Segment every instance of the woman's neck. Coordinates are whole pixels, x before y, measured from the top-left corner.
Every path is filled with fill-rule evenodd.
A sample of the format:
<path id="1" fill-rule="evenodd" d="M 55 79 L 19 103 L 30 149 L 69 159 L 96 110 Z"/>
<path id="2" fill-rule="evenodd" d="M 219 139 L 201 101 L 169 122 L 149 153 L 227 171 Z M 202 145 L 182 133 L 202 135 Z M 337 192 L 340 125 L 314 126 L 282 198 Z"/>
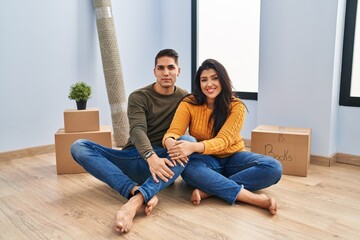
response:
<path id="1" fill-rule="evenodd" d="M 208 100 L 210 99 L 207 99 L 206 104 L 208 109 L 213 109 L 214 105 L 214 102 L 216 102 L 212 99 Z"/>

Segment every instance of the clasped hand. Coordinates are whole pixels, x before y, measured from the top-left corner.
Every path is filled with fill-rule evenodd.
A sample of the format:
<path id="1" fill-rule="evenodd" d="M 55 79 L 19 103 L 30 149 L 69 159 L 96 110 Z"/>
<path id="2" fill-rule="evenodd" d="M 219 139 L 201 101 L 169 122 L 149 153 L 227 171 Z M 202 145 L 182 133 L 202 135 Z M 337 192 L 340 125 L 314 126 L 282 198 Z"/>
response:
<path id="1" fill-rule="evenodd" d="M 170 158 L 174 165 L 179 164 L 184 167 L 184 163 L 187 163 L 189 159 L 188 158 L 189 155 L 194 152 L 191 149 L 192 143 L 187 141 L 183 140 L 176 141 L 174 140 L 171 146 L 168 147 L 168 153 L 170 157 Z"/>
<path id="2" fill-rule="evenodd" d="M 188 160 L 188 156 L 193 152 L 191 142 L 186 141 L 182 140 L 178 141 L 170 138 L 165 142 L 166 148 L 167 146 L 169 157 L 170 155 L 170 160 L 166 158 L 160 158 L 155 154 L 151 155 L 147 160 L 151 174 L 155 182 L 159 182 L 158 177 L 166 182 L 174 176 L 174 174 L 169 167 L 173 167 L 178 164 L 184 167 Z"/>

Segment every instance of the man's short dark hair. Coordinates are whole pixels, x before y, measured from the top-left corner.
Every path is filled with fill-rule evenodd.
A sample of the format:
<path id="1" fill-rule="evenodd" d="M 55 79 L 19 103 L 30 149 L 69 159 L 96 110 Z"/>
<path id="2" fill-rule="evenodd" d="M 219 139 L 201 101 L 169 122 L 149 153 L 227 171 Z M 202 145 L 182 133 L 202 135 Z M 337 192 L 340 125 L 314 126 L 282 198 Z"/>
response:
<path id="1" fill-rule="evenodd" d="M 160 51 L 159 52 L 156 56 L 155 59 L 155 65 L 156 67 L 158 58 L 166 56 L 166 57 L 170 57 L 173 58 L 177 66 L 178 64 L 178 56 L 179 58 L 178 54 L 175 50 L 171 49 L 164 49 Z"/>

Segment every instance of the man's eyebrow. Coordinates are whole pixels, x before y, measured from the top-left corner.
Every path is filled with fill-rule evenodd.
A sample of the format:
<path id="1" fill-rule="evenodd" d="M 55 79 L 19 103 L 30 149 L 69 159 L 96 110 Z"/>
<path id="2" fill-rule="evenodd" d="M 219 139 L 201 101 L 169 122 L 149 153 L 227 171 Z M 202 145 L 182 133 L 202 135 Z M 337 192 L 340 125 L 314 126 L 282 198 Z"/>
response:
<path id="1" fill-rule="evenodd" d="M 156 67 L 163 67 L 161 68 L 168 67 L 175 67 L 175 64 L 171 64 L 167 65 L 166 66 L 164 65 L 156 65 Z"/>

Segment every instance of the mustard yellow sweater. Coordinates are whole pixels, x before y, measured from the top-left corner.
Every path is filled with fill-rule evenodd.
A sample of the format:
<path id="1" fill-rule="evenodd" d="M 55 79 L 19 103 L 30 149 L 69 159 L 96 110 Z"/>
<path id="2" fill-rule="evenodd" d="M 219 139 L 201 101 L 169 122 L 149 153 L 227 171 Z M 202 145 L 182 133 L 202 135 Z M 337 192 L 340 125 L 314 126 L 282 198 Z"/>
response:
<path id="1" fill-rule="evenodd" d="M 246 111 L 245 110 L 245 106 L 239 101 L 235 101 L 231 103 L 231 109 L 230 114 L 218 134 L 214 137 L 212 137 L 212 130 L 207 123 L 213 110 L 208 109 L 206 105 L 196 106 L 186 102 L 182 101 L 177 109 L 170 127 L 164 136 L 163 141 L 163 146 L 165 139 L 172 137 L 176 139 L 185 134 L 186 130 L 189 129 L 189 134 L 196 138 L 197 142 L 203 142 L 205 149 L 203 154 L 209 155 L 213 155 L 220 158 L 226 157 L 240 151 L 245 151 L 245 146 L 240 133 L 244 120 Z"/>

